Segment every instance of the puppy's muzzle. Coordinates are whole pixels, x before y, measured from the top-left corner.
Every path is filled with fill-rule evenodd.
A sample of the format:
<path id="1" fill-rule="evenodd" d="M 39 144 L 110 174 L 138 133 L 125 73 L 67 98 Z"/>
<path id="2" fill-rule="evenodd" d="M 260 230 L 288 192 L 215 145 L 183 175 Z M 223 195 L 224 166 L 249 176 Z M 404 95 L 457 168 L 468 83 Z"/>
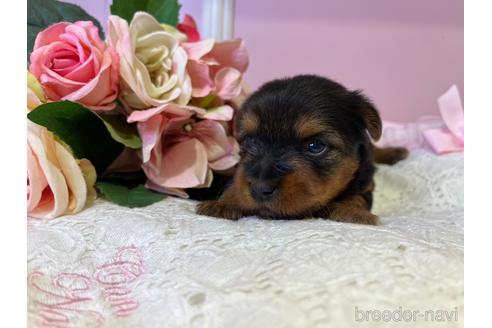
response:
<path id="1" fill-rule="evenodd" d="M 277 189 L 277 183 L 272 181 L 265 181 L 259 180 L 261 181 L 255 181 L 250 184 L 250 193 L 253 199 L 258 202 L 266 202 L 272 200 L 275 196 Z"/>
<path id="2" fill-rule="evenodd" d="M 281 162 L 275 154 L 268 154 L 260 158 L 257 158 L 248 165 L 246 171 L 247 175 L 246 180 L 248 180 L 251 197 L 258 203 L 271 201 L 276 197 L 280 190 L 280 186 L 279 184 L 283 176 L 287 171 L 283 171 L 279 169 Z"/>

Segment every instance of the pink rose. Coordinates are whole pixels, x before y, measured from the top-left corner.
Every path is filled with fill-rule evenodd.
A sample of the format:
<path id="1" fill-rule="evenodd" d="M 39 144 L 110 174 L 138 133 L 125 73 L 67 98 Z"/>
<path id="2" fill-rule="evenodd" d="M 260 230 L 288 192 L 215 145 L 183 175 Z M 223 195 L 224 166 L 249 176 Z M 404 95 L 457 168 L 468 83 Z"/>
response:
<path id="1" fill-rule="evenodd" d="M 37 35 L 33 51 L 30 56 L 31 64 L 29 70 L 40 82 L 48 99 L 53 101 L 66 100 L 78 102 L 94 110 L 112 110 L 115 106 L 114 102 L 118 94 L 118 57 L 112 48 L 108 48 L 98 35 L 98 29 L 91 21 L 80 21 L 75 23 L 62 22 L 53 25 L 44 30 Z"/>
<path id="2" fill-rule="evenodd" d="M 66 146 L 59 142 L 50 131 L 43 127 L 28 121 L 27 135 L 28 139 L 27 148 L 27 211 L 30 217 L 51 219 L 62 215 L 76 213 L 83 209 L 87 202 L 93 200 L 96 194 L 93 186 L 96 180 L 96 171 L 90 162 L 86 159 L 76 160 Z"/>
<path id="3" fill-rule="evenodd" d="M 187 66 L 188 73 L 191 79 L 193 97 L 204 97 L 213 92 L 223 100 L 229 100 L 239 95 L 241 91 L 242 74 L 246 71 L 249 63 L 248 54 L 243 41 L 239 39 L 221 42 L 217 42 L 211 39 L 201 41 L 181 44 L 187 53 L 189 58 Z"/>
<path id="4" fill-rule="evenodd" d="M 137 126 L 143 143 L 142 154 L 143 169 L 148 179 L 147 186 L 151 189 L 177 195 L 183 197 L 187 196 L 183 189 L 190 188 L 209 187 L 212 181 L 212 170 L 219 171 L 229 169 L 239 161 L 239 148 L 235 139 L 228 135 L 226 122 L 219 122 L 211 119 L 197 120 L 193 114 L 195 110 L 202 114 L 198 108 L 181 106 L 170 104 L 152 110 L 134 111 L 128 118 L 129 122 L 138 122 Z"/>

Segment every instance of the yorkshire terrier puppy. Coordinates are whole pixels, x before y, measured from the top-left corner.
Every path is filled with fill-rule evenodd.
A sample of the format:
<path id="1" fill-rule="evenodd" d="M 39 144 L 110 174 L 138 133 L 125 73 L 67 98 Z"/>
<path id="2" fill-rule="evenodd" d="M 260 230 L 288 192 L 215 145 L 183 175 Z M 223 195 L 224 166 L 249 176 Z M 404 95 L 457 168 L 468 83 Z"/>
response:
<path id="1" fill-rule="evenodd" d="M 350 91 L 336 82 L 315 75 L 301 75 L 272 81 L 264 85 L 244 102 L 237 114 L 234 127 L 241 150 L 241 159 L 237 167 L 231 184 L 218 200 L 202 202 L 197 207 L 197 214 L 235 220 L 245 216 L 255 215 L 265 218 L 287 219 L 313 217 L 319 217 L 344 222 L 378 225 L 378 217 L 370 212 L 373 201 L 375 162 L 393 164 L 405 158 L 409 152 L 403 148 L 375 148 L 370 139 L 379 140 L 382 130 L 382 122 L 374 105 L 359 91 Z"/>

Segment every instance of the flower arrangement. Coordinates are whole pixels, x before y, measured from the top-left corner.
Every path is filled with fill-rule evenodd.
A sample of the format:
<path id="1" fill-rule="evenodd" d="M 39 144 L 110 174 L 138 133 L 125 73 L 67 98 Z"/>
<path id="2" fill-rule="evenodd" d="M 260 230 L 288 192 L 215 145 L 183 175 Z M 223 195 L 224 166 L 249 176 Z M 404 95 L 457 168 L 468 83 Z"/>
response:
<path id="1" fill-rule="evenodd" d="M 179 22 L 179 3 L 175 0 L 153 0 L 137 1 L 113 0 L 105 36 L 99 22 L 77 6 L 52 0 L 28 0 L 27 145 L 28 176 L 27 181 L 28 216 L 40 218 L 52 218 L 77 212 L 89 205 L 99 195 L 110 201 L 129 207 L 145 206 L 162 199 L 168 194 L 187 197 L 189 188 L 209 188 L 216 174 L 226 174 L 239 160 L 238 144 L 233 135 L 231 123 L 243 95 L 243 75 L 248 66 L 248 54 L 242 39 L 219 42 L 213 39 L 202 39 L 193 18 L 187 15 Z"/>

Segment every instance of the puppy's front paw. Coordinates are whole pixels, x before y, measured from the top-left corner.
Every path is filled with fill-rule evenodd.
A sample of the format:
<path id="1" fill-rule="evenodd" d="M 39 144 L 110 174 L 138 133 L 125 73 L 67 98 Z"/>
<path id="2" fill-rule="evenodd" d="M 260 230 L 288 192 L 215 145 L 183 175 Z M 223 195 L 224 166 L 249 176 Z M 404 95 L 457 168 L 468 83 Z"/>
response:
<path id="1" fill-rule="evenodd" d="M 353 214 L 351 222 L 354 223 L 358 224 L 375 225 L 379 225 L 380 223 L 379 217 L 367 211 L 361 211 Z"/>
<path id="2" fill-rule="evenodd" d="M 349 209 L 343 208 L 345 209 L 338 209 L 332 212 L 328 218 L 335 221 L 341 222 L 345 222 L 358 224 L 375 225 L 379 225 L 380 223 L 379 218 L 375 215 L 366 210 L 358 209 Z"/>
<path id="3" fill-rule="evenodd" d="M 206 201 L 197 205 L 196 210 L 197 214 L 214 217 L 227 219 L 232 220 L 237 220 L 245 215 L 238 209 L 229 206 L 224 204 L 219 201 Z"/>

